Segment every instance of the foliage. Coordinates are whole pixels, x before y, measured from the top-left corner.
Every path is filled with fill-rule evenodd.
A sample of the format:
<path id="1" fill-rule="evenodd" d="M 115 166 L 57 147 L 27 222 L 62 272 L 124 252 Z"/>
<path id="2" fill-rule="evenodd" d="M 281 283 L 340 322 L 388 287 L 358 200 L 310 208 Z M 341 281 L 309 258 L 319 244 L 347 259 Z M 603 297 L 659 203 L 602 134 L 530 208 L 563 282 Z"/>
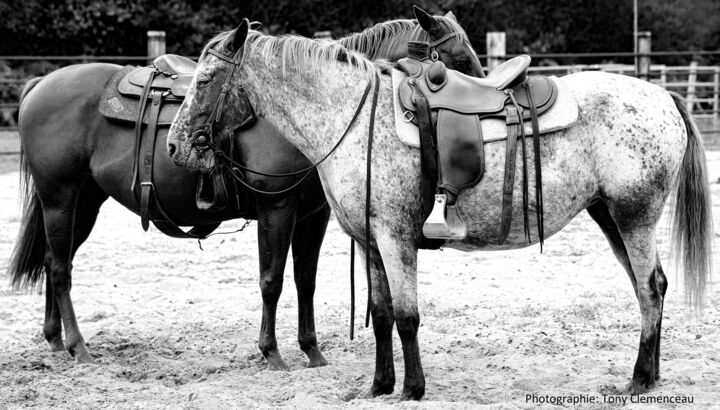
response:
<path id="1" fill-rule="evenodd" d="M 271 0 L 234 2 L 219 0 L 4 0 L 0 5 L 3 23 L 0 27 L 0 55 L 145 55 L 145 35 L 147 30 L 166 30 L 169 52 L 195 56 L 210 36 L 233 27 L 245 16 L 264 23 L 264 30 L 272 34 L 293 33 L 308 36 L 319 30 L 330 30 L 336 38 L 388 19 L 412 17 L 411 2 L 398 0 Z M 480 53 L 484 52 L 485 32 L 490 31 L 506 31 L 508 52 L 607 52 L 632 50 L 632 0 L 585 1 L 581 0 L 426 0 L 415 2 L 431 12 L 442 13 L 451 10 L 457 15 Z M 717 49 L 720 44 L 720 3 L 716 0 L 694 0 L 691 8 L 684 0 L 639 0 L 640 30 L 653 31 L 653 50 Z"/>

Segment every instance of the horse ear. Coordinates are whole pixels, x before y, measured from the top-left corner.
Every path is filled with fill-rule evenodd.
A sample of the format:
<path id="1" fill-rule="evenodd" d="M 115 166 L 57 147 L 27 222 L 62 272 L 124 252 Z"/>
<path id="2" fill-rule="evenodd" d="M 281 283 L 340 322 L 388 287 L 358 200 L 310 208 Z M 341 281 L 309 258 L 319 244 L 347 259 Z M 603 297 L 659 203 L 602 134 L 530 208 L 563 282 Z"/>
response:
<path id="1" fill-rule="evenodd" d="M 247 37 L 249 29 L 250 23 L 248 19 L 244 18 L 228 39 L 229 44 L 233 54 L 238 52 L 245 44 Z"/>
<path id="2" fill-rule="evenodd" d="M 425 11 L 416 5 L 413 5 L 413 12 L 418 22 L 423 29 L 429 33 L 435 28 L 436 23 L 434 17 L 429 14 Z"/>
<path id="3" fill-rule="evenodd" d="M 454 12 L 450 11 L 445 14 L 445 17 L 449 18 L 456 22 L 457 22 L 457 18 L 456 17 L 453 13 Z"/>

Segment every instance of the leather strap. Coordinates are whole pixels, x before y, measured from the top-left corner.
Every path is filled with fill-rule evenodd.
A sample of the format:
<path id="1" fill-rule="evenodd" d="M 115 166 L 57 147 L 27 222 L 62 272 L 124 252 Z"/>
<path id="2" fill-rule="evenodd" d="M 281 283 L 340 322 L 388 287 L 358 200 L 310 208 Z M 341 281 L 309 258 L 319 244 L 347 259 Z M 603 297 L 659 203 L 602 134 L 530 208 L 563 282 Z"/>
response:
<path id="1" fill-rule="evenodd" d="M 370 267 L 370 221 L 371 189 L 371 163 L 372 147 L 374 136 L 375 117 L 379 90 L 380 77 L 376 74 L 374 80 L 375 84 L 371 107 L 370 119 L 368 136 L 367 157 L 366 199 L 365 216 L 365 222 L 366 258 L 366 269 L 368 288 L 367 306 L 365 328 L 369 327 L 371 303 L 372 303 L 372 293 Z"/>
<path id="2" fill-rule="evenodd" d="M 187 231 L 184 231 L 176 224 L 172 220 L 162 207 L 158 201 L 155 201 L 154 208 L 162 219 L 155 219 L 152 221 L 156 228 L 165 234 L 174 238 L 189 239 L 205 239 L 220 226 L 220 222 L 216 223 L 196 226 Z"/>
<path id="3" fill-rule="evenodd" d="M 424 172 L 426 177 L 432 185 L 436 185 L 438 174 L 438 167 L 436 153 L 436 132 L 431 120 L 431 112 L 426 98 L 423 94 L 416 91 L 414 100 L 417 107 L 417 123 L 419 128 L 422 162 Z"/>
<path id="4" fill-rule="evenodd" d="M 153 180 L 154 158 L 159 116 L 163 101 L 163 92 L 155 89 L 151 93 L 149 83 L 144 91 L 145 97 L 143 101 L 151 100 L 148 115 L 148 123 L 144 139 L 141 127 L 138 135 L 138 127 L 148 109 L 147 104 L 141 104 L 141 109 L 136 127 L 136 154 L 135 158 L 136 168 L 135 174 L 141 183 L 140 196 L 140 204 L 141 224 L 144 230 L 148 230 L 150 220 L 162 232 L 170 237 L 193 239 L 204 239 L 218 227 L 221 223 L 197 226 L 185 232 L 175 223 L 165 211 L 155 196 Z M 150 211 L 151 206 L 157 211 L 159 218 L 151 218 Z M 142 168 L 137 165 L 141 154 L 143 163 Z"/>
<path id="5" fill-rule="evenodd" d="M 517 139 L 519 131 L 517 127 L 522 127 L 517 108 L 513 106 L 507 106 L 506 124 L 508 129 L 508 134 L 506 144 L 506 155 L 503 194 L 501 220 L 500 232 L 498 240 L 498 244 L 503 244 L 508 236 L 511 225 L 512 215 L 512 207 L 515 167 L 517 143 Z"/>
<path id="6" fill-rule="evenodd" d="M 138 162 L 140 157 L 142 133 L 142 128 L 143 120 L 152 83 L 158 71 L 153 71 L 149 77 L 143 89 L 143 92 L 140 98 L 140 104 L 138 116 L 135 126 L 135 142 L 132 180 L 131 187 L 131 191 L 135 191 L 135 186 L 139 176 L 139 166 Z"/>
<path id="7" fill-rule="evenodd" d="M 520 132 L 522 147 L 522 159 L 523 163 L 522 174 L 522 198 L 523 220 L 524 232 L 526 240 L 531 243 L 529 220 L 529 205 L 528 182 L 527 157 L 526 136 L 523 121 L 523 109 L 517 102 L 515 98 L 513 90 L 507 90 L 506 92 L 519 114 L 520 122 L 519 128 Z"/>
<path id="8" fill-rule="evenodd" d="M 140 213 L 142 226 L 144 231 L 148 231 L 150 216 L 149 204 L 152 199 L 154 187 L 153 184 L 153 173 L 154 155 L 157 130 L 157 126 L 162 100 L 162 92 L 158 90 L 151 91 L 152 100 L 149 111 L 149 119 L 145 138 L 141 138 L 141 143 L 143 159 L 142 173 L 140 177 L 141 181 Z"/>
<path id="9" fill-rule="evenodd" d="M 544 207 L 542 189 L 541 155 L 540 150 L 540 140 L 537 110 L 530 91 L 527 81 L 524 85 L 527 91 L 528 101 L 531 112 L 531 118 L 534 140 L 534 151 L 536 182 L 535 190 L 537 203 L 536 210 L 537 226 L 541 253 L 542 253 L 544 242 Z"/>

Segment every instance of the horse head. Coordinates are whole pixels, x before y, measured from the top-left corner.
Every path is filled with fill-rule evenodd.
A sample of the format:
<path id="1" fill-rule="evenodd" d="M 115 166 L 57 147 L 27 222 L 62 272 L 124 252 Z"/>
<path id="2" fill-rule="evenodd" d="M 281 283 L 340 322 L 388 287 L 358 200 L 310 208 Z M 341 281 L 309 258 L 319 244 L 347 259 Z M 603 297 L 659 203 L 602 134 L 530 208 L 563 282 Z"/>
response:
<path id="1" fill-rule="evenodd" d="M 244 45 L 251 24 L 244 18 L 237 29 L 216 37 L 204 49 L 199 59 L 194 78 L 190 85 L 185 99 L 170 129 L 167 139 L 168 151 L 176 165 L 185 166 L 193 170 L 208 172 L 214 168 L 219 170 L 223 165 L 224 158 L 233 156 L 233 137 L 236 131 L 252 126 L 257 118 L 243 88 L 236 86 L 236 74 L 243 60 Z M 226 105 L 232 109 L 225 109 Z"/>
<path id="2" fill-rule="evenodd" d="M 431 57 L 436 60 L 442 61 L 447 67 L 475 77 L 485 77 L 482 66 L 477 55 L 471 45 L 464 30 L 459 25 L 453 13 L 449 12 L 442 16 L 433 16 L 417 6 L 413 6 L 413 12 L 421 28 L 427 35 L 426 39 L 418 37 L 414 40 L 426 40 L 430 46 Z"/>

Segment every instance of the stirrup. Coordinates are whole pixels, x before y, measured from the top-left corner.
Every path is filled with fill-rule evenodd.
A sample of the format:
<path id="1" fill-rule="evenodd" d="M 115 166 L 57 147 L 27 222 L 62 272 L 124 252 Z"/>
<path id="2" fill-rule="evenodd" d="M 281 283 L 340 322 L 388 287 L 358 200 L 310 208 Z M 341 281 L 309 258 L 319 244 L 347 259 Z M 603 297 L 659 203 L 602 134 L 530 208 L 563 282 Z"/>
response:
<path id="1" fill-rule="evenodd" d="M 447 199 L 447 194 L 436 194 L 433 208 L 431 213 L 424 223 L 422 230 L 424 236 L 433 239 L 448 239 L 457 240 L 464 239 L 467 234 L 467 228 L 460 216 L 456 205 L 446 205 Z"/>

